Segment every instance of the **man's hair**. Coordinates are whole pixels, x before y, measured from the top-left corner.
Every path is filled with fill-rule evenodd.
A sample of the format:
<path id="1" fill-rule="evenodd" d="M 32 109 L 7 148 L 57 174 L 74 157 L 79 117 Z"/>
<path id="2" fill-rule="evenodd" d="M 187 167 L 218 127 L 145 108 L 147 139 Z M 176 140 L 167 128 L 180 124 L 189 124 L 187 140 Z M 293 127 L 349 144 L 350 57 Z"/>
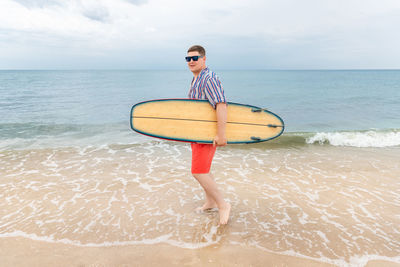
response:
<path id="1" fill-rule="evenodd" d="M 192 52 L 196 51 L 200 53 L 199 54 L 202 56 L 205 56 L 206 55 L 206 51 L 205 50 L 202 46 L 198 45 L 194 45 L 190 47 L 187 52 L 190 53 L 188 52 Z"/>

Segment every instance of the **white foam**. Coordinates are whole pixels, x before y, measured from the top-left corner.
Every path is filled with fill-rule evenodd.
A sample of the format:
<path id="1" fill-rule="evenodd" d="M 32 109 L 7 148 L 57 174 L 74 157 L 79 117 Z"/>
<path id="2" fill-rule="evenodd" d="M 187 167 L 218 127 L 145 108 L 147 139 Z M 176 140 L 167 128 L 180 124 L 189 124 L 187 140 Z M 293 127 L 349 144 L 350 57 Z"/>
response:
<path id="1" fill-rule="evenodd" d="M 316 133 L 314 136 L 307 138 L 306 142 L 309 144 L 320 143 L 318 144 L 323 144 L 327 143 L 334 146 L 366 147 L 387 147 L 400 146 L 400 131 L 369 131 L 365 132 L 327 132 Z"/>
<path id="2" fill-rule="evenodd" d="M 376 255 L 370 255 L 354 256 L 350 257 L 349 261 L 346 261 L 344 258 L 340 257 L 337 259 L 331 259 L 323 256 L 317 257 L 313 257 L 301 254 L 293 250 L 288 250 L 279 252 L 267 249 L 261 246 L 256 243 L 252 243 L 253 246 L 261 250 L 271 253 L 279 255 L 284 255 L 296 257 L 315 261 L 319 262 L 326 263 L 341 267 L 362 267 L 366 266 L 368 262 L 373 260 L 393 262 L 394 263 L 400 263 L 400 256 L 391 257 Z M 234 242 L 231 242 L 231 244 L 235 244 Z M 239 242 L 236 244 L 240 244 Z"/>
<path id="3" fill-rule="evenodd" d="M 182 248 L 193 249 L 197 249 L 206 247 L 211 245 L 216 244 L 221 240 L 221 236 L 217 235 L 218 226 L 213 226 L 208 234 L 204 234 L 203 236 L 207 242 L 193 243 L 181 241 L 174 240 L 172 233 L 161 235 L 155 238 L 149 239 L 136 240 L 128 241 L 106 241 L 99 243 L 83 243 L 78 240 L 73 240 L 65 238 L 61 239 L 55 239 L 54 235 L 46 236 L 42 236 L 35 234 L 31 233 L 27 233 L 19 230 L 8 233 L 0 233 L 0 238 L 18 237 L 27 238 L 36 241 L 42 241 L 50 243 L 58 243 L 67 245 L 71 245 L 81 247 L 108 247 L 117 246 L 140 245 L 149 245 L 165 243 L 174 246 Z M 212 239 L 216 236 L 215 240 Z"/>
<path id="4" fill-rule="evenodd" d="M 324 233 L 320 231 L 316 231 L 317 234 L 323 239 L 325 243 L 329 243 L 331 241 L 326 237 L 325 233 Z"/>
<path id="5" fill-rule="evenodd" d="M 351 257 L 350 259 L 349 266 L 359 267 L 363 267 L 367 265 L 368 262 L 374 260 L 383 261 L 387 261 L 395 263 L 400 263 L 400 256 L 394 257 L 389 257 L 377 255 L 362 255 L 364 256 L 359 256 Z"/>

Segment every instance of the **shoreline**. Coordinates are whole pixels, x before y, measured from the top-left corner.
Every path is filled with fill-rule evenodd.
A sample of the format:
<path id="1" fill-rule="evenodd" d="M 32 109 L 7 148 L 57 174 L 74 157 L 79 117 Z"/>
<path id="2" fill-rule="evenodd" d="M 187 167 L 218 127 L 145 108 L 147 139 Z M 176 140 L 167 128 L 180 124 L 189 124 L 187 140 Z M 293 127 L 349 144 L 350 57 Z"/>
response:
<path id="1" fill-rule="evenodd" d="M 259 249 L 247 246 L 237 245 L 220 244 L 198 249 L 191 249 L 181 248 L 166 244 L 140 245 L 113 246 L 105 247 L 81 247 L 58 243 L 50 243 L 43 241 L 37 241 L 21 237 L 7 237 L 5 238 L 0 238 L 0 256 L 2 266 L 94 266 L 156 266 L 162 264 L 162 266 L 271 266 L 343 266 L 306 258 L 263 251 Z M 391 261 L 371 259 L 364 264 L 359 263 L 354 265 L 347 264 L 346 266 L 362 266 L 371 267 L 384 266 L 389 267 L 400 266 L 400 264 Z"/>

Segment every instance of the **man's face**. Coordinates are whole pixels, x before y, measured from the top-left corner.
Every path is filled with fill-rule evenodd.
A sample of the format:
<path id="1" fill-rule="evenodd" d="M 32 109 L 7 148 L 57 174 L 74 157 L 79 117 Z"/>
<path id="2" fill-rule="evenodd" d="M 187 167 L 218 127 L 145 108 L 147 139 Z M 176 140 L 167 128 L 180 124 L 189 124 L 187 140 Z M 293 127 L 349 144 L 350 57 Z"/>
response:
<path id="1" fill-rule="evenodd" d="M 189 62 L 187 62 L 189 68 L 193 73 L 197 73 L 201 72 L 201 70 L 205 68 L 205 63 L 206 59 L 205 55 L 204 57 L 200 57 L 200 56 L 199 52 L 195 51 L 191 51 L 193 52 L 188 52 L 187 57 L 199 56 L 198 61 L 194 61 L 193 59 Z"/>

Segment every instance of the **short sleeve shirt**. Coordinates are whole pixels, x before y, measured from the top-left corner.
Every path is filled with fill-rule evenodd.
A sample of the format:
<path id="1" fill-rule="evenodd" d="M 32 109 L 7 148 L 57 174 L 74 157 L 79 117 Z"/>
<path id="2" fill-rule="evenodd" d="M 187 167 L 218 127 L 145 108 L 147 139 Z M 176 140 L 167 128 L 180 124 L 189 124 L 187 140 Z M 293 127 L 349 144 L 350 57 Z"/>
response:
<path id="1" fill-rule="evenodd" d="M 216 74 L 208 68 L 204 68 L 200 73 L 196 80 L 193 78 L 188 96 L 191 99 L 203 99 L 208 100 L 213 107 L 216 108 L 216 104 L 221 103 L 226 103 L 226 100 L 221 82 Z"/>

